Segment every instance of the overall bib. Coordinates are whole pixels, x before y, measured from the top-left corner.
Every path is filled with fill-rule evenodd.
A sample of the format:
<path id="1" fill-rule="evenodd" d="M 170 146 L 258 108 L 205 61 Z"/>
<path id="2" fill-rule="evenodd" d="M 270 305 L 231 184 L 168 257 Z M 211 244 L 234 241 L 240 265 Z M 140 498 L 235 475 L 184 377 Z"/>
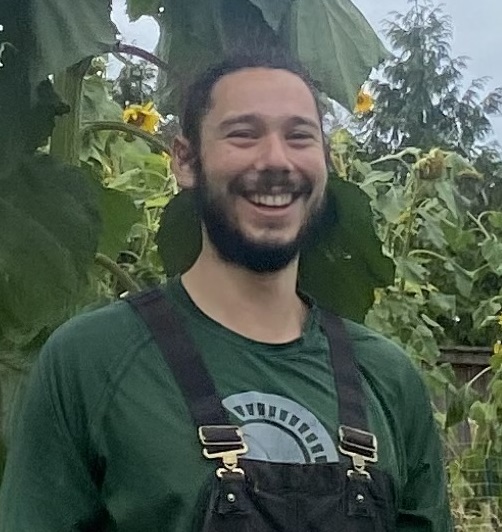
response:
<path id="1" fill-rule="evenodd" d="M 184 327 L 182 318 L 173 310 L 160 290 L 155 289 L 125 298 L 146 322 L 182 392 L 194 421 L 194 431 L 201 443 L 201 451 L 206 458 L 215 461 L 215 470 L 200 494 L 192 530 L 199 532 L 388 532 L 396 530 L 397 511 L 393 481 L 389 474 L 376 468 L 377 456 L 377 438 L 369 432 L 364 396 L 359 373 L 342 320 L 338 317 L 323 311 L 321 315 L 321 326 L 329 341 L 330 356 L 339 404 L 339 439 L 340 463 L 304 464 L 274 463 L 244 459 L 247 448 L 239 427 L 231 423 L 201 357 Z"/>

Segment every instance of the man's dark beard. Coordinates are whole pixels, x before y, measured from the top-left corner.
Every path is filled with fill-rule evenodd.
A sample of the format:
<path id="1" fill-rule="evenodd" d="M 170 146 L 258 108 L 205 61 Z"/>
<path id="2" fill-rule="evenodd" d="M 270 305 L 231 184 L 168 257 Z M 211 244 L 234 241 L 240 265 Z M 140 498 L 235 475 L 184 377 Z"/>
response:
<path id="1" fill-rule="evenodd" d="M 257 273 L 268 273 L 280 271 L 293 261 L 317 236 L 321 227 L 325 206 L 324 198 L 320 205 L 313 211 L 300 229 L 296 238 L 291 242 L 285 244 L 263 243 L 258 243 L 246 238 L 238 228 L 229 220 L 221 201 L 210 197 L 204 174 L 201 170 L 198 174 L 198 185 L 195 192 L 198 211 L 209 239 L 221 258 L 226 261 Z"/>

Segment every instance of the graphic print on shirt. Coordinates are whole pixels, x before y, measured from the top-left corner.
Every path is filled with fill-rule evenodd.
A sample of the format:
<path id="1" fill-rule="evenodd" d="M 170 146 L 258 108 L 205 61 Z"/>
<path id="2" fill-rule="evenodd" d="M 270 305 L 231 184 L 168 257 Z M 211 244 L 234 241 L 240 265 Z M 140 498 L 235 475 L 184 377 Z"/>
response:
<path id="1" fill-rule="evenodd" d="M 256 391 L 252 391 L 229 396 L 222 401 L 223 406 L 232 414 L 238 418 L 246 442 L 249 448 L 246 459 L 251 459 L 272 462 L 309 464 L 314 463 L 338 462 L 339 458 L 334 442 L 317 417 L 304 407 L 296 402 L 278 395 L 261 393 Z"/>

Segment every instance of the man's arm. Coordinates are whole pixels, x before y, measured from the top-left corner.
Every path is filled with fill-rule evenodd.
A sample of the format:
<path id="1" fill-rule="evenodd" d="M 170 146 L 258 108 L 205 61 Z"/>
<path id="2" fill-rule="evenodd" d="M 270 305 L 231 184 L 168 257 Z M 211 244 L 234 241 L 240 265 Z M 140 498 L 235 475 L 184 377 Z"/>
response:
<path id="1" fill-rule="evenodd" d="M 73 406 L 78 403 L 78 396 L 71 401 L 68 393 L 71 383 L 62 382 L 61 373 L 55 372 L 50 350 L 46 346 L 32 372 L 24 401 L 21 418 L 9 447 L 6 466 L 0 491 L 0 532 L 66 532 L 72 530 L 91 530 L 95 521 L 106 519 L 106 513 L 101 504 L 98 490 L 90 472 L 88 453 L 81 443 L 85 440 L 74 434 L 75 420 L 80 415 Z"/>
<path id="2" fill-rule="evenodd" d="M 442 447 L 436 423 L 434 419 L 428 393 L 417 373 L 414 385 L 408 387 L 409 393 L 407 399 L 406 452 L 408 465 L 407 474 L 407 480 L 401 497 L 398 521 L 398 530 L 409 532 L 427 531 L 432 532 L 449 532 L 453 530 L 448 497 Z"/>

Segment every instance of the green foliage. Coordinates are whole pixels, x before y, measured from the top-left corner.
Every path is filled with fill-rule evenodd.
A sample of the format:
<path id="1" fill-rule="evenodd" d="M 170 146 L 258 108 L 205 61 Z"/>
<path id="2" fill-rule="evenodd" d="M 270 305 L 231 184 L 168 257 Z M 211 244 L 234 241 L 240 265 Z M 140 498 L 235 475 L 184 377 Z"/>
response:
<path id="1" fill-rule="evenodd" d="M 127 133 L 109 129 L 107 125 L 103 130 L 96 130 L 82 137 L 81 162 L 92 167 L 105 187 L 105 194 L 101 196 L 104 220 L 110 230 L 102 235 L 99 251 L 118 263 L 116 265 L 128 274 L 132 283 L 136 282 L 139 287 L 160 282 L 164 276 L 154 241 L 162 210 L 177 189 L 169 168 L 169 162 L 164 155 L 154 153 L 146 142 Z M 99 117 L 105 120 L 102 124 L 111 124 L 121 119 L 122 109 L 116 102 L 110 100 L 113 85 L 102 77 L 93 75 L 87 78 L 84 84 L 84 94 L 82 112 L 85 122 L 100 123 Z M 116 271 L 111 271 L 104 277 L 98 274 L 105 292 L 110 297 L 115 297 L 129 288 L 115 278 Z M 100 264 L 106 268 L 106 263 Z"/>
<path id="2" fill-rule="evenodd" d="M 325 0 L 313 3 L 309 0 L 298 0 L 294 6 L 289 38 L 294 44 L 293 50 L 297 51 L 299 60 L 307 65 L 314 79 L 319 82 L 322 89 L 327 95 L 340 103 L 352 112 L 359 88 L 367 78 L 372 68 L 377 66 L 388 55 L 373 30 L 353 3 L 347 0 Z"/>
<path id="3" fill-rule="evenodd" d="M 49 74 L 57 74 L 87 58 L 97 56 L 112 49 L 116 41 L 117 32 L 110 18 L 111 2 L 107 0 L 76 0 L 69 2 L 62 0 L 29 0 L 19 4 L 25 9 L 29 5 L 28 9 L 20 14 L 24 18 L 29 17 L 28 23 L 36 46 L 30 49 L 30 82 L 34 87 Z"/>
<path id="4" fill-rule="evenodd" d="M 171 277 L 183 272 L 193 265 L 202 247 L 202 238 L 200 226 L 200 220 L 196 212 L 194 193 L 188 189 L 177 194 L 169 203 L 163 211 L 158 232 L 156 237 L 156 241 L 166 274 Z M 177 235 L 183 235 L 182 240 Z"/>
<path id="5" fill-rule="evenodd" d="M 439 324 L 435 336 L 445 345 L 490 345 L 495 330 L 485 319 L 498 311 L 501 298 L 500 264 L 499 260 L 501 229 L 489 223 L 490 215 L 497 222 L 498 218 L 494 212 L 486 212 L 476 219 L 470 213 L 458 186 L 458 176 L 475 170 L 463 159 L 447 153 L 440 156 L 437 150 L 424 154 L 406 150 L 398 154 L 384 157 L 370 164 L 372 168 L 381 165 L 394 165 L 395 170 L 384 172 L 372 169 L 363 176 L 359 172 L 350 170 L 351 178 L 360 181 L 360 186 L 371 198 L 377 221 L 377 231 L 382 239 L 386 253 L 395 259 L 399 297 L 425 298 L 419 302 L 423 312 Z M 436 179 L 421 179 L 424 169 L 432 164 L 443 165 Z M 455 297 L 455 315 L 440 311 L 446 300 L 442 296 Z M 402 167 L 409 168 L 409 174 L 403 178 L 399 172 Z M 401 330 L 396 323 L 392 324 L 387 321 L 387 329 Z M 389 296 L 395 299 L 396 295 L 392 291 Z M 376 319 L 370 314 L 369 319 Z"/>
<path id="6" fill-rule="evenodd" d="M 386 254 L 393 258 L 396 268 L 396 280 L 385 288 L 376 290 L 375 303 L 366 316 L 366 324 L 402 345 L 420 369 L 435 399 L 441 408 L 437 413 L 447 447 L 453 509 L 458 524 L 481 525 L 502 518 L 502 502 L 499 488 L 502 483 L 502 446 L 496 442 L 501 441 L 502 397 L 501 362 L 502 344 L 498 343 L 492 366 L 474 377 L 470 382 L 459 385 L 449 365 L 439 364 L 441 346 L 474 345 L 491 346 L 500 330 L 495 318 L 502 309 L 501 247 L 502 237 L 502 211 L 487 211 L 475 216 L 469 210 L 471 203 L 464 197 L 461 188 L 462 178 L 469 174 L 478 181 L 482 179 L 467 160 L 453 153 L 434 149 L 427 153 L 413 147 L 372 161 L 361 162 L 356 142 L 347 134 L 336 133 L 333 137 L 333 158 L 340 172 L 359 184 L 360 188 L 370 197 L 379 234 Z M 458 426 L 467 422 L 473 431 L 469 442 L 461 444 L 457 436 Z M 490 374 L 490 380 L 484 394 L 474 385 L 482 376 Z M 345 147 L 337 146 L 336 140 L 344 143 Z"/>
<path id="7" fill-rule="evenodd" d="M 87 271 L 93 260 L 101 228 L 97 197 L 90 178 L 83 171 L 54 161 L 48 155 L 25 156 L 16 171 L 3 181 L 0 215 L 1 236 L 0 285 L 0 337 L 7 337 L 16 343 L 33 339 L 44 327 L 57 325 L 68 306 L 74 304 L 86 280 Z"/>
<path id="8" fill-rule="evenodd" d="M 373 217 L 366 195 L 351 183 L 342 180 L 332 175 L 328 185 L 328 216 L 323 225 L 322 232 L 318 242 L 302 254 L 300 262 L 299 279 L 300 287 L 315 298 L 323 306 L 343 316 L 362 322 L 374 299 L 374 288 L 386 286 L 393 281 L 394 269 L 391 259 L 382 255 L 381 244 L 375 234 L 373 223 Z"/>
<path id="9" fill-rule="evenodd" d="M 101 232 L 97 248 L 97 252 L 113 259 L 117 258 L 120 252 L 124 250 L 124 244 L 133 225 L 139 222 L 141 213 L 132 201 L 129 195 L 123 192 L 109 188 L 98 187 L 100 191 L 99 200 L 99 205 L 102 222 L 106 230 Z"/>
<path id="10" fill-rule="evenodd" d="M 305 64 L 312 76 L 320 84 L 321 89 L 348 109 L 352 110 L 359 89 L 373 68 L 387 56 L 380 41 L 367 22 L 350 0 L 325 0 L 313 3 L 308 0 L 269 2 L 254 0 L 211 0 L 206 2 L 165 0 L 164 4 L 166 16 L 158 17 L 161 31 L 157 54 L 168 63 L 169 71 L 162 76 L 162 85 L 159 91 L 163 113 L 176 112 L 179 108 L 182 91 L 196 74 L 213 62 L 217 62 L 232 51 L 248 52 L 260 50 L 285 49 Z"/>

